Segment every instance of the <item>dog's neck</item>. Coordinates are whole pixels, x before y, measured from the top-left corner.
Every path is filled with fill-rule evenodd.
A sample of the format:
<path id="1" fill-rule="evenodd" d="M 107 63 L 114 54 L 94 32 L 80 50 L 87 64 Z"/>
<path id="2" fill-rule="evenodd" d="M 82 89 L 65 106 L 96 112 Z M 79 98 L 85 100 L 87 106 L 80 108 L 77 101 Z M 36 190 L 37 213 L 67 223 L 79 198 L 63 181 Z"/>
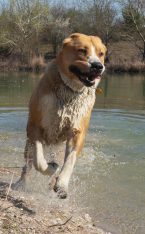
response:
<path id="1" fill-rule="evenodd" d="M 63 83 L 73 91 L 76 92 L 80 92 L 78 93 L 82 92 L 81 93 L 87 88 L 82 84 L 84 83 L 80 83 L 79 81 L 77 82 L 76 80 L 72 79 L 71 79 L 64 74 L 60 73 L 60 70 L 59 73 L 61 79 Z"/>
<path id="2" fill-rule="evenodd" d="M 88 87 L 84 86 L 85 85 L 81 82 L 73 79 L 71 79 L 67 76 L 64 74 L 60 73 L 59 68 L 58 69 L 58 70 L 60 78 L 64 85 L 65 85 L 73 91 L 76 92 L 81 93 L 85 91 L 85 90 L 89 88 L 90 89 L 94 89 L 96 90 L 98 85 L 100 82 L 99 78 L 98 81 L 96 78 L 95 83 L 92 87 Z"/>
<path id="3" fill-rule="evenodd" d="M 71 97 L 74 96 L 80 95 L 84 93 L 86 94 L 91 93 L 95 93 L 96 85 L 95 83 L 94 87 L 88 87 L 84 86 L 84 84 L 79 82 L 79 81 L 72 79 L 68 77 L 64 74 L 59 71 L 59 68 L 56 62 L 56 60 L 53 60 L 53 61 L 49 63 L 45 71 L 46 75 L 50 73 L 51 75 L 50 68 L 52 69 L 53 67 L 53 71 L 54 71 L 52 75 L 53 75 L 55 79 L 55 77 L 58 77 L 58 83 L 61 85 L 59 86 L 58 84 L 59 89 L 58 88 L 54 89 L 54 92 L 58 92 L 58 93 L 63 91 L 65 93 L 67 92 L 67 95 L 69 92 Z M 62 94 L 62 96 L 65 95 L 65 94 Z M 52 87 L 54 85 L 53 83 Z"/>
<path id="4" fill-rule="evenodd" d="M 95 89 L 90 88 L 85 86 L 84 87 L 83 89 L 79 89 L 79 91 L 74 91 L 74 89 L 70 88 L 71 87 L 65 84 L 63 80 L 62 80 L 60 88 L 56 90 L 56 95 L 58 99 L 60 107 L 68 105 L 71 105 L 76 103 L 81 102 L 80 108 L 86 102 L 86 101 L 90 104 L 88 105 L 92 105 L 93 102 L 94 104 L 95 96 Z M 85 102 L 84 101 L 85 99 Z"/>

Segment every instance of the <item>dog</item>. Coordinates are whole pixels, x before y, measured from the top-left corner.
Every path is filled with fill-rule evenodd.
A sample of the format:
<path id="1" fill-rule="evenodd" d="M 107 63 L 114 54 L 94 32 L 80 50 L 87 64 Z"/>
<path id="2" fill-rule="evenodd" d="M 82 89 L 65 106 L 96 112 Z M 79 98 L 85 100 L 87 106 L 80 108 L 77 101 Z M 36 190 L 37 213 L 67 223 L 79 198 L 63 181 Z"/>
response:
<path id="1" fill-rule="evenodd" d="M 27 127 L 27 138 L 24 155 L 26 163 L 22 170 L 21 176 L 17 184 L 20 184 L 28 179 L 33 165 L 34 165 L 35 169 L 44 175 L 53 175 L 58 170 L 58 166 L 55 162 L 47 163 L 44 157 L 43 150 L 43 143 L 48 146 L 51 145 L 66 141 L 66 148 L 63 166 L 56 180 L 53 188 L 55 192 L 57 192 L 59 198 L 66 198 L 68 194 L 68 185 L 77 158 L 83 146 L 90 119 L 91 113 L 95 100 L 95 91 L 100 81 L 105 68 L 104 63 L 106 48 L 99 37 L 93 36 L 88 36 L 83 34 L 75 33 L 65 39 L 57 58 L 50 62 L 47 67 L 44 75 L 38 83 L 31 96 L 29 104 L 29 113 Z"/>

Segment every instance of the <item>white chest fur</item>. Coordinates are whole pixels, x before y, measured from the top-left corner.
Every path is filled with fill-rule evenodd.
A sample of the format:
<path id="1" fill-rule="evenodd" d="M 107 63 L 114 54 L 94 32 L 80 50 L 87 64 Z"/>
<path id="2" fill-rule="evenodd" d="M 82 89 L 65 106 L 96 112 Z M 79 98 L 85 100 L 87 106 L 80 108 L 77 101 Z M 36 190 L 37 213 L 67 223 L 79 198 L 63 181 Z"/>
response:
<path id="1" fill-rule="evenodd" d="M 42 111 L 42 126 L 44 130 L 44 138 L 48 145 L 49 144 L 54 144 L 61 140 L 62 141 L 66 140 L 70 133 L 73 129 L 78 129 L 79 124 L 82 118 L 83 117 L 88 114 L 89 109 L 93 107 L 95 99 L 95 90 L 91 88 L 84 87 L 83 91 L 81 93 L 73 91 L 63 84 L 56 93 L 51 93 L 42 97 L 40 101 L 40 107 Z"/>

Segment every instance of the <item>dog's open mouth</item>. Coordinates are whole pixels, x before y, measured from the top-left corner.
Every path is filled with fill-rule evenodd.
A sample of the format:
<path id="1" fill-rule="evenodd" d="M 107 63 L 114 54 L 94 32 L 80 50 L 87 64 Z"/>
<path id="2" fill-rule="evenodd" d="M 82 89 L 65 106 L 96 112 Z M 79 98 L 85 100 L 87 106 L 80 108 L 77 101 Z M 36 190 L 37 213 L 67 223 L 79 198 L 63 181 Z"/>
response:
<path id="1" fill-rule="evenodd" d="M 79 68 L 75 66 L 71 66 L 70 65 L 69 70 L 77 76 L 82 83 L 84 83 L 85 86 L 90 87 L 94 85 L 95 84 L 95 80 L 97 79 L 101 79 L 102 75 L 100 74 L 98 74 L 94 72 L 82 73 L 79 69 Z"/>

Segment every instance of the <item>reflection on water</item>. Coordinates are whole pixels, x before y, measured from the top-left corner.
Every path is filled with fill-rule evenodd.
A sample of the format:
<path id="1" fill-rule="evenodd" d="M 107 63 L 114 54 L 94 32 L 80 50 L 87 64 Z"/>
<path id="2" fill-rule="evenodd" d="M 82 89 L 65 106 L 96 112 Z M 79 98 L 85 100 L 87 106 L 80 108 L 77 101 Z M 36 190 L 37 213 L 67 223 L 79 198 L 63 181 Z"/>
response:
<path id="1" fill-rule="evenodd" d="M 95 220 L 99 220 L 98 226 L 103 227 L 108 230 L 112 230 L 116 234 L 145 234 L 145 224 L 144 220 L 145 214 L 145 169 L 145 127 L 145 80 L 143 76 L 139 75 L 135 76 L 123 75 L 119 76 L 115 75 L 106 75 L 101 82 L 100 87 L 103 91 L 103 95 L 97 95 L 97 100 L 92 115 L 83 151 L 77 161 L 74 172 L 75 177 L 76 197 L 76 202 L 80 208 L 87 208 L 83 211 L 92 214 Z M 26 135 L 25 130 L 28 111 L 27 107 L 29 98 L 33 88 L 37 82 L 40 75 L 32 73 L 24 73 L 10 74 L 0 74 L 0 144 L 1 166 L 22 166 L 24 162 L 23 159 L 23 152 Z M 41 182 L 44 188 L 47 192 L 48 182 L 48 178 L 34 172 L 35 180 L 31 179 L 31 186 L 28 184 L 29 191 L 37 192 L 39 188 L 35 181 Z M 70 190 L 73 191 L 73 177 L 70 184 Z M 74 197 L 74 193 L 70 191 L 70 202 Z M 47 159 L 49 154 L 47 153 Z"/>
<path id="2" fill-rule="evenodd" d="M 0 107 L 27 107 L 29 101 L 30 95 L 34 87 L 38 81 L 41 75 L 36 73 L 19 73 L 21 72 L 16 73 L 12 72 L 7 72 L 9 73 L 0 73 Z"/>
<path id="3" fill-rule="evenodd" d="M 101 96 L 97 95 L 97 101 L 95 107 L 99 108 L 120 109 L 130 109 L 145 110 L 145 74 L 136 75 L 132 75 L 126 74 L 125 75 L 121 74 L 120 75 L 116 74 L 106 74 L 103 78 L 99 86 L 102 89 L 103 93 Z"/>
<path id="4" fill-rule="evenodd" d="M 97 100 L 94 108 L 122 109 L 145 110 L 145 75 L 143 74 L 134 75 L 124 74 L 105 74 L 100 83 L 99 86 L 102 89 L 103 93 L 102 95 L 97 95 Z M 28 106 L 29 97 L 32 91 L 39 79 L 43 75 L 35 73 L 0 73 L 0 107 L 24 107 Z"/>

